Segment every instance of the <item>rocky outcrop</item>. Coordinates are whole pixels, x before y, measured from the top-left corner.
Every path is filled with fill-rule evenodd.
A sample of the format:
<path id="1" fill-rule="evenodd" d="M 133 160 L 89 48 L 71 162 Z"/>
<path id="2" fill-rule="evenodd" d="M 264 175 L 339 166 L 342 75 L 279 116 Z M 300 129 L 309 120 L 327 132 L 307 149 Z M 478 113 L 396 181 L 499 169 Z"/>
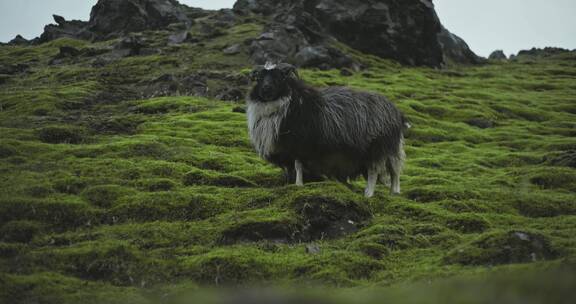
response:
<path id="1" fill-rule="evenodd" d="M 260 14 L 271 17 L 272 21 L 267 30 L 257 41 L 268 40 L 264 43 L 256 42 L 253 46 L 253 59 L 257 62 L 266 57 L 278 57 L 301 64 L 296 58 L 306 58 L 305 62 L 321 62 L 338 60 L 340 54 L 330 54 L 331 37 L 355 49 L 384 58 L 393 59 L 407 65 L 423 65 L 437 67 L 444 65 L 448 61 L 459 63 L 477 63 L 481 61 L 469 48 L 463 40 L 443 28 L 435 12 L 433 3 L 428 0 L 370 0 L 366 1 L 354 0 L 337 1 L 333 0 L 238 0 L 233 9 L 239 14 Z M 305 52 L 306 56 L 295 56 L 300 52 Z"/>
<path id="2" fill-rule="evenodd" d="M 185 7 L 174 0 L 100 0 L 92 9 L 89 22 L 75 20 L 69 21 L 59 15 L 54 15 L 55 24 L 46 25 L 44 31 L 37 42 L 41 43 L 65 37 L 88 40 L 105 40 L 122 36 L 128 33 L 137 32 L 148 30 L 162 29 L 171 24 L 178 23 L 182 24 L 182 28 L 187 28 L 192 24 L 192 20 L 188 16 L 188 14 L 197 15 L 196 10 L 188 12 Z"/>
<path id="3" fill-rule="evenodd" d="M 18 35 L 10 41 L 7 43 L 10 45 L 25 45 L 30 43 L 31 42 L 20 35 Z"/>
<path id="4" fill-rule="evenodd" d="M 490 54 L 488 58 L 491 60 L 507 60 L 507 56 L 505 54 L 502 50 L 495 50 Z"/>
<path id="5" fill-rule="evenodd" d="M 487 61 L 483 58 L 478 56 L 471 50 L 467 44 L 463 39 L 447 30 L 443 26 L 441 31 L 438 35 L 438 40 L 440 44 L 444 58 L 444 62 L 449 63 L 479 64 Z"/>
<path id="6" fill-rule="evenodd" d="M 548 57 L 564 53 L 575 52 L 576 52 L 576 50 L 571 51 L 567 49 L 555 47 L 546 47 L 544 48 L 533 48 L 529 50 L 521 50 L 516 57 L 540 57 L 538 58 Z"/>
<path id="7" fill-rule="evenodd" d="M 326 31 L 341 41 L 354 48 L 366 53 L 396 60 L 404 64 L 417 65 L 440 66 L 443 62 L 442 51 L 436 37 L 441 28 L 440 22 L 430 1 L 426 0 L 378 1 L 348 1 L 322 0 L 314 7 L 312 12 L 325 27 Z"/>
<path id="8" fill-rule="evenodd" d="M 42 43 L 50 41 L 61 38 L 65 38 L 84 39 L 90 40 L 94 38 L 94 34 L 87 30 L 86 28 L 88 24 L 87 22 L 76 20 L 67 21 L 62 17 L 57 15 L 53 15 L 54 20 L 57 24 L 50 24 L 45 26 L 43 34 L 39 38 L 37 42 Z"/>
<path id="9" fill-rule="evenodd" d="M 187 16 L 182 6 L 176 0 L 99 0 L 97 4 L 93 7 L 88 25 L 88 30 L 97 34 L 99 38 L 103 39 L 108 37 L 126 33 L 137 32 L 147 30 L 160 29 L 167 26 L 172 23 L 179 23 L 190 24 L 190 20 Z"/>
<path id="10" fill-rule="evenodd" d="M 254 17 L 264 21 L 264 31 L 257 37 L 247 39 L 242 46 L 238 45 L 225 50 L 226 54 L 232 55 L 247 50 L 253 63 L 262 64 L 268 61 L 283 61 L 295 64 L 301 67 L 336 68 L 352 70 L 359 70 L 361 65 L 341 50 L 345 46 L 383 58 L 392 59 L 407 65 L 441 67 L 448 63 L 476 64 L 484 61 L 474 54 L 463 40 L 442 27 L 431 0 L 237 0 L 233 10 L 207 11 L 182 5 L 175 0 L 99 0 L 92 10 L 89 22 L 69 21 L 60 16 L 54 16 L 55 24 L 48 25 L 38 41 L 44 42 L 64 37 L 92 40 L 104 40 L 126 36 L 131 33 L 149 30 L 166 30 L 172 32 L 166 36 L 166 44 L 196 43 L 226 34 L 225 30 L 239 21 Z M 198 37 L 193 37 L 188 30 L 198 17 Z"/>
<path id="11" fill-rule="evenodd" d="M 343 67 L 353 67 L 356 65 L 352 59 L 340 51 L 333 47 L 329 46 L 329 40 L 314 43 L 314 41 L 309 39 L 304 32 L 295 26 L 277 23 L 274 23 L 266 27 L 265 31 L 250 44 L 250 52 L 252 61 L 257 64 L 263 64 L 268 61 L 273 61 L 277 62 L 281 61 L 293 63 L 302 67 L 338 68 Z"/>

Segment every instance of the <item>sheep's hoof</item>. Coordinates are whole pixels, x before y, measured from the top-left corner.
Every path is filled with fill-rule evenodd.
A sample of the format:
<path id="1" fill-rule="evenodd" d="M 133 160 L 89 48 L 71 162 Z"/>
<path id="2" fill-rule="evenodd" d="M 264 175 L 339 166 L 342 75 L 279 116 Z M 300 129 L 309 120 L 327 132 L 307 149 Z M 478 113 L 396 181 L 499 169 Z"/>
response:
<path id="1" fill-rule="evenodd" d="M 299 187 L 305 186 L 304 185 L 304 183 L 302 182 L 296 182 L 295 185 Z"/>
<path id="2" fill-rule="evenodd" d="M 370 198 L 375 194 L 372 192 L 365 192 L 364 195 L 366 198 Z"/>

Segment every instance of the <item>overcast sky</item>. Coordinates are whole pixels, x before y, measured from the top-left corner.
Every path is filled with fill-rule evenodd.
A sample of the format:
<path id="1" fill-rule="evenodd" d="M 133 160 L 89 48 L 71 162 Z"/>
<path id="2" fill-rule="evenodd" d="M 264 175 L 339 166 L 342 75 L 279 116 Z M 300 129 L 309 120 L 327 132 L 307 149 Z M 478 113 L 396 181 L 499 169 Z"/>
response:
<path id="1" fill-rule="evenodd" d="M 503 49 L 507 55 L 523 49 L 534 47 L 557 46 L 576 50 L 576 0 L 471 0 L 434 0 L 440 19 L 449 30 L 463 38 L 478 55 L 487 56 L 495 49 Z M 53 23 L 52 14 L 62 15 L 67 19 L 88 20 L 91 8 L 98 0 L 0 0 L 0 41 L 9 41 L 17 34 L 21 34 L 26 38 L 30 39 L 40 35 L 45 24 Z M 180 0 L 180 2 L 192 6 L 212 9 L 232 7 L 234 0 Z"/>

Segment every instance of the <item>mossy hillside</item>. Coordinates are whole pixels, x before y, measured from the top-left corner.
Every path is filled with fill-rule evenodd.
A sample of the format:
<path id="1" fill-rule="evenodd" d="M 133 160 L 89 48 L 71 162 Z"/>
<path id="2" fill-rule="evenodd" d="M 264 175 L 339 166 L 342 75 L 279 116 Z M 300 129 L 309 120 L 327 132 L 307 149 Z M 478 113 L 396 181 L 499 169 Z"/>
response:
<path id="1" fill-rule="evenodd" d="M 559 56 L 525 62 L 493 63 L 479 67 L 455 67 L 444 70 L 406 67 L 360 54 L 354 54 L 368 68 L 344 77 L 338 71 L 301 70 L 301 77 L 316 86 L 343 85 L 385 94 L 399 106 L 413 125 L 406 138 L 407 165 L 402 179 L 403 195 L 391 196 L 382 184 L 373 199 L 362 198 L 363 181 L 356 181 L 349 187 L 330 181 L 308 184 L 302 188 L 286 185 L 281 171 L 265 163 L 253 152 L 247 137 L 245 114 L 236 110 L 241 104 L 179 94 L 156 98 L 142 98 L 135 86 L 167 74 L 183 74 L 207 68 L 224 75 L 244 75 L 248 67 L 245 52 L 231 57 L 221 54 L 222 47 L 241 42 L 260 29 L 257 22 L 226 29 L 203 46 L 194 45 L 175 46 L 161 55 L 127 57 L 105 67 L 92 67 L 91 58 L 81 58 L 57 65 L 47 65 L 62 44 L 86 49 L 107 47 L 63 39 L 37 47 L 0 47 L 0 61 L 30 64 L 29 72 L 10 76 L 0 92 L 0 232 L 0 280 L 14 291 L 9 297 L 22 294 L 49 302 L 73 302 L 92 293 L 94 299 L 141 301 L 152 290 L 194 289 L 198 286 L 279 284 L 283 285 L 316 284 L 324 286 L 378 287 L 464 275 L 476 276 L 497 269 L 551 267 L 576 255 L 576 203 L 575 192 L 576 170 L 573 165 L 575 114 L 574 106 L 576 62 L 573 57 Z M 217 88 L 227 83 L 221 78 L 211 83 Z"/>

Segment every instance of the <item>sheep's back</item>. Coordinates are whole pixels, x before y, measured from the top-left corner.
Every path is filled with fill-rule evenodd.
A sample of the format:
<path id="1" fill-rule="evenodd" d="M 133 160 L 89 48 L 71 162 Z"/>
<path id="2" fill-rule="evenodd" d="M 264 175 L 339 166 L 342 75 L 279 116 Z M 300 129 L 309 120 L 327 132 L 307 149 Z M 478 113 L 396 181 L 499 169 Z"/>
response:
<path id="1" fill-rule="evenodd" d="M 384 153 L 386 149 L 395 150 L 401 140 L 404 123 L 402 113 L 384 96 L 368 92 L 358 91 L 343 87 L 329 87 L 321 91 L 323 98 L 319 113 L 319 121 L 324 139 L 331 145 L 354 147 L 362 152 Z M 380 151 L 371 151 L 376 149 Z"/>

